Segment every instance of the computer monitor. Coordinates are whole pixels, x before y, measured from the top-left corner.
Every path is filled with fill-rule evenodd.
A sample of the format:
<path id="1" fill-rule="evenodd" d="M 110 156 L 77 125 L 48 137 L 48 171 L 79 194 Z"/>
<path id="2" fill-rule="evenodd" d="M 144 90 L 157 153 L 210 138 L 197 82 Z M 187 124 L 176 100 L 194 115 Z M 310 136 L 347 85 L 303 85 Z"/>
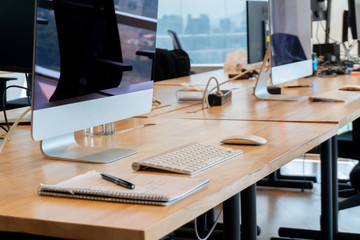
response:
<path id="1" fill-rule="evenodd" d="M 0 31 L 1 35 L 0 40 L 0 70 L 5 71 L 25 73 L 32 73 L 33 57 L 34 20 L 35 8 L 35 2 L 32 0 L 0 0 Z"/>
<path id="2" fill-rule="evenodd" d="M 269 0 L 270 45 L 267 49 L 264 59 L 262 68 L 258 77 L 255 89 L 255 96 L 260 99 L 271 100 L 298 100 L 304 98 L 299 96 L 289 96 L 281 94 L 277 95 L 269 94 L 267 87 L 269 80 L 275 85 L 303 77 L 311 75 L 313 71 L 311 55 L 312 55 L 311 30 L 311 15 L 310 0 Z"/>
<path id="3" fill-rule="evenodd" d="M 343 16 L 343 32 L 342 41 L 344 42 L 348 41 L 348 30 L 350 27 L 352 35 L 352 38 L 356 40 L 360 40 L 360 0 L 348 0 L 348 11 L 344 11 Z"/>
<path id="4" fill-rule="evenodd" d="M 129 8 L 125 1 L 119 1 L 115 7 L 120 10 L 115 11 L 113 0 L 59 0 L 47 1 L 37 0 L 37 16 L 47 20 L 47 25 L 36 25 L 34 80 L 33 79 L 33 90 L 32 135 L 34 140 L 41 141 L 41 150 L 47 157 L 92 162 L 107 163 L 134 154 L 136 150 L 113 148 L 86 148 L 77 144 L 74 138 L 74 132 L 82 129 L 139 115 L 149 112 L 152 106 L 153 81 L 151 79 L 152 62 L 149 58 L 135 55 L 138 50 L 155 50 L 156 18 L 156 12 L 157 0 L 136 0 L 135 8 Z"/>
<path id="5" fill-rule="evenodd" d="M 269 43 L 268 36 L 269 38 L 268 13 L 268 4 L 267 0 L 259 1 L 250 1 L 250 0 L 246 2 L 247 18 L 247 45 L 248 63 L 255 63 L 260 62 L 264 59 L 265 52 Z"/>
<path id="6" fill-rule="evenodd" d="M 312 19 L 312 21 L 318 21 L 327 20 L 327 5 L 325 0 L 311 0 Z"/>

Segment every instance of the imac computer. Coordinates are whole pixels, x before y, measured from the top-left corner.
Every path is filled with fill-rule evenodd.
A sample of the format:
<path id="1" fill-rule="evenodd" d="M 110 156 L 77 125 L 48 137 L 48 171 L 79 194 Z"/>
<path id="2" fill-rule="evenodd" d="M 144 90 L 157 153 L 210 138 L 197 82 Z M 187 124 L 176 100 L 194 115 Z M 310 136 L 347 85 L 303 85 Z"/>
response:
<path id="1" fill-rule="evenodd" d="M 74 138 L 74 132 L 94 126 L 132 117 L 149 112 L 152 106 L 153 83 L 151 79 L 152 61 L 147 57 L 136 55 L 136 51 L 143 50 L 154 51 L 157 17 L 157 0 L 135 0 L 131 9 L 125 1 L 101 0 L 37 0 L 37 17 L 45 19 L 48 24 L 37 24 L 36 28 L 35 49 L 35 60 L 33 86 L 32 136 L 35 141 L 41 141 L 41 149 L 45 156 L 51 158 L 99 163 L 111 162 L 136 153 L 136 150 L 115 148 L 85 147 L 78 145 Z"/>
<path id="2" fill-rule="evenodd" d="M 270 44 L 266 51 L 261 71 L 258 77 L 254 92 L 255 96 L 259 99 L 270 100 L 299 100 L 305 98 L 302 96 L 294 96 L 269 94 L 267 87 L 270 81 L 275 85 L 303 77 L 311 75 L 313 71 L 312 62 L 311 21 L 311 13 L 310 0 L 269 0 L 269 18 Z"/>
<path id="3" fill-rule="evenodd" d="M 248 63 L 256 63 L 260 62 L 264 59 L 265 52 L 269 43 L 268 39 L 269 35 L 268 18 L 268 4 L 267 0 L 261 1 L 246 1 L 247 19 L 247 45 Z"/>

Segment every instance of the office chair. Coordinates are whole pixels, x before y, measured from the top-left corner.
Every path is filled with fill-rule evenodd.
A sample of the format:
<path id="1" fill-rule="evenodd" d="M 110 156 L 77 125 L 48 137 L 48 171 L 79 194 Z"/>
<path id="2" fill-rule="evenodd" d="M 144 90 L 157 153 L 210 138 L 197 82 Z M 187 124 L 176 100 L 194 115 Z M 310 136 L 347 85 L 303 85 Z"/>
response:
<path id="1" fill-rule="evenodd" d="M 358 206 L 360 206 L 360 163 L 358 163 L 352 170 L 350 173 L 350 182 L 352 187 L 357 191 L 356 194 L 355 194 L 347 199 L 339 203 L 339 210 L 341 210 Z"/>
<path id="2" fill-rule="evenodd" d="M 338 156 L 340 157 L 353 159 L 360 160 L 360 119 L 357 119 L 352 122 L 352 130 L 343 133 L 338 135 Z M 352 185 L 349 179 L 339 180 L 339 197 L 350 197 L 357 194 L 357 190 Z"/>
<path id="3" fill-rule="evenodd" d="M 173 30 L 168 30 L 168 33 L 172 39 L 173 43 L 173 49 L 182 49 L 182 47 L 179 40 L 177 35 L 176 32 L 172 31 Z"/>
<path id="4" fill-rule="evenodd" d="M 7 101 L 6 101 L 5 105 L 5 109 L 7 110 L 24 107 L 31 106 L 31 94 L 32 78 L 31 74 L 25 74 L 26 78 L 27 86 L 28 90 L 26 92 L 26 97 L 19 98 Z"/>
<path id="5" fill-rule="evenodd" d="M 272 47 L 273 55 L 272 60 L 275 64 L 276 66 L 280 65 L 287 64 L 304 60 L 306 60 L 306 56 L 304 51 L 301 45 L 300 41 L 297 36 L 289 34 L 280 33 L 276 33 L 271 35 Z"/>
<path id="6" fill-rule="evenodd" d="M 54 10 L 59 42 L 60 58 L 60 77 L 59 82 L 53 95 L 51 96 L 50 101 L 59 100 L 81 95 L 98 92 L 98 89 L 106 89 L 118 87 L 121 81 L 123 72 L 132 70 L 132 66 L 123 63 L 120 39 L 119 34 L 113 1 L 111 0 L 80 0 L 76 1 L 54 0 L 53 5 Z M 101 48 L 96 46 L 102 46 Z"/>

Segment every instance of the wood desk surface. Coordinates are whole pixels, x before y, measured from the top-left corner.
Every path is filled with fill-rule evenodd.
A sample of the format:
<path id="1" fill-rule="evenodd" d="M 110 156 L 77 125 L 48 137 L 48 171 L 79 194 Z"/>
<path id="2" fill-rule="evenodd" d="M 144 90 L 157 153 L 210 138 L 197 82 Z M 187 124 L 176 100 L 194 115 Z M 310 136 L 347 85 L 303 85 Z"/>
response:
<path id="1" fill-rule="evenodd" d="M 143 115 L 139 116 L 144 118 L 153 117 L 164 114 L 165 113 L 186 108 L 195 105 L 200 104 L 197 102 L 178 102 L 177 100 L 176 91 L 177 91 L 184 88 L 185 87 L 178 84 L 173 84 L 175 85 L 154 85 L 153 93 L 154 99 L 156 99 L 161 104 L 157 105 L 153 105 L 153 108 L 151 112 Z"/>
<path id="2" fill-rule="evenodd" d="M 93 164 L 45 159 L 40 152 L 38 143 L 31 141 L 29 126 L 19 126 L 1 154 L 1 162 L 0 187 L 1 191 L 0 206 L 0 230 L 22 232 L 68 238 L 85 239 L 141 239 L 158 239 L 224 201 L 308 150 L 335 135 L 338 129 L 334 124 L 273 123 L 275 122 L 196 120 L 191 121 L 178 119 L 173 120 L 154 118 L 141 119 L 135 118 L 117 123 L 117 131 L 139 126 L 146 123 L 155 123 L 156 125 L 144 127 L 106 137 L 85 137 L 80 133 L 77 137 L 78 141 L 85 145 L 103 145 L 137 149 L 139 154 L 108 164 Z M 121 173 L 132 172 L 131 162 L 153 155 L 193 141 L 197 141 L 217 145 L 224 136 L 239 134 L 256 134 L 268 139 L 268 144 L 261 146 L 234 146 L 243 150 L 244 154 L 195 176 L 193 178 L 209 178 L 210 182 L 207 187 L 168 207 L 162 207 L 126 204 L 37 196 L 37 190 L 40 183 L 54 184 L 90 170 L 95 170 L 121 176 Z M 167 174 L 169 173 L 142 170 L 142 174 Z"/>
<path id="3" fill-rule="evenodd" d="M 201 105 L 191 107 L 181 111 L 171 113 L 166 117 L 179 118 L 202 119 L 222 119 L 245 120 L 277 121 L 300 122 L 311 122 L 334 123 L 342 127 L 360 117 L 360 98 L 345 103 L 325 102 L 309 102 L 307 98 L 300 101 L 274 101 L 258 100 L 253 94 L 253 88 L 249 87 L 240 92 L 235 92 L 232 96 L 232 100 L 224 105 L 219 107 L 213 107 L 199 112 Z M 337 88 L 344 85 L 353 84 L 360 85 L 360 76 L 344 75 L 332 78 L 307 78 L 294 81 L 287 83 L 286 85 L 312 84 L 314 87 L 306 88 L 282 88 L 283 93 L 287 95 L 299 95 L 310 96 Z M 236 86 L 237 82 L 233 82 L 233 86 Z"/>

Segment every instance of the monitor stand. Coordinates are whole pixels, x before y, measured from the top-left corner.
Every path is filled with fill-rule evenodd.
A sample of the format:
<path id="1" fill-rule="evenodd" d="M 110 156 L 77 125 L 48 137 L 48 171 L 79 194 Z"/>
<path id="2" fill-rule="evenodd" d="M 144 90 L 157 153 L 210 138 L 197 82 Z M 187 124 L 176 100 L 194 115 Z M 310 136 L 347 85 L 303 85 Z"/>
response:
<path id="1" fill-rule="evenodd" d="M 56 159 L 76 161 L 86 162 L 93 163 L 109 163 L 134 154 L 138 152 L 135 151 L 137 150 L 116 148 L 98 147 L 88 147 L 80 146 L 76 141 L 73 133 L 68 134 L 44 140 L 41 141 L 41 150 L 45 156 L 52 159 Z"/>
<path id="2" fill-rule="evenodd" d="M 297 101 L 306 98 L 306 96 L 296 96 L 278 95 L 270 94 L 267 89 L 268 83 L 270 79 L 271 81 L 271 50 L 270 43 L 266 51 L 263 62 L 254 90 L 254 94 L 258 99 L 265 100 L 278 100 Z"/>

